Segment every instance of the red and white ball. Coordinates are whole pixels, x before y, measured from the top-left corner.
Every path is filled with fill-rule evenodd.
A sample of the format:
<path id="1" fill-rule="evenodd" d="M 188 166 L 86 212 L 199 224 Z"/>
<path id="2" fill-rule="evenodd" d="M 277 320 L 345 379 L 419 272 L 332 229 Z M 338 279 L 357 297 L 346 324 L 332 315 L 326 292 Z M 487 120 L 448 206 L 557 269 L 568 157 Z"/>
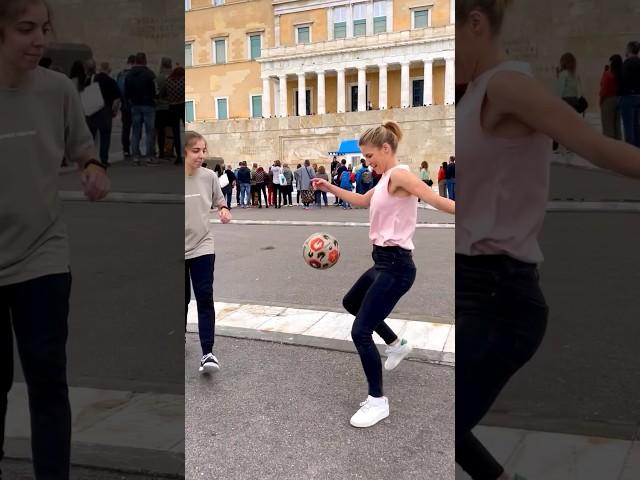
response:
<path id="1" fill-rule="evenodd" d="M 303 257 L 306 263 L 313 268 L 322 270 L 327 269 L 335 265 L 338 261 L 340 257 L 340 251 L 338 241 L 330 234 L 320 232 L 312 234 L 303 244 Z"/>

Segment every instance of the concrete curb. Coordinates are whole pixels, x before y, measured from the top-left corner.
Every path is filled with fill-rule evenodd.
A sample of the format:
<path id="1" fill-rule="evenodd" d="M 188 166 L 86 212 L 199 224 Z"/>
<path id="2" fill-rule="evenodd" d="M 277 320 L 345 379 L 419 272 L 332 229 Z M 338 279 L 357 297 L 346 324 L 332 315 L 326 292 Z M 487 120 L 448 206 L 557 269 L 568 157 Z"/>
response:
<path id="1" fill-rule="evenodd" d="M 307 347 L 356 354 L 355 348 L 352 342 L 344 340 L 331 339 L 320 337 L 316 337 L 305 335 L 266 331 L 245 328 L 224 326 L 216 326 L 216 336 L 278 343 L 285 345 Z M 407 360 L 452 367 L 455 366 L 455 353 L 443 352 L 432 350 L 414 349 L 412 353 L 407 357 Z M 384 353 L 385 346 L 380 345 L 376 345 L 381 355 Z"/>
<path id="2" fill-rule="evenodd" d="M 157 475 L 166 478 L 185 479 L 185 466 L 184 453 L 181 454 L 162 450 L 155 450 L 127 447 L 107 446 L 73 442 L 72 447 L 72 466 L 89 468 L 121 473 Z M 30 439 L 24 438 L 6 438 L 5 443 L 6 459 L 31 460 L 31 448 Z M 118 459 L 116 465 L 114 459 Z"/>

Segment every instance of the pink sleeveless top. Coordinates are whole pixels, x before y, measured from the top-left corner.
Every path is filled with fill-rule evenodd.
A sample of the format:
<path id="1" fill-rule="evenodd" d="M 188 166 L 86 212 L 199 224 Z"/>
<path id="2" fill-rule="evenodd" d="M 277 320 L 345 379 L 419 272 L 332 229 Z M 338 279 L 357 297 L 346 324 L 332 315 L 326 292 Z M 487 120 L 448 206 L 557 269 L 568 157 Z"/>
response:
<path id="1" fill-rule="evenodd" d="M 406 165 L 397 165 L 383 174 L 375 188 L 371 200 L 369 213 L 370 225 L 370 232 L 369 237 L 373 244 L 379 246 L 397 246 L 409 250 L 414 250 L 413 237 L 415 232 L 417 219 L 417 196 L 400 197 L 389 195 L 388 186 L 392 170 L 399 168 L 410 170 Z"/>
<path id="2" fill-rule="evenodd" d="M 551 155 L 551 142 L 549 138 L 537 133 L 518 138 L 508 139 L 487 135 L 481 127 L 481 110 L 489 80 L 497 73 L 503 71 L 516 71 L 531 76 L 531 70 L 527 64 L 516 62 L 504 62 L 481 75 L 469 85 L 465 94 L 456 107 L 456 161 L 457 165 L 456 252 L 467 255 L 491 255 L 504 254 L 528 263 L 540 263 L 543 257 L 537 238 L 542 226 L 545 215 L 549 188 L 549 167 Z"/>

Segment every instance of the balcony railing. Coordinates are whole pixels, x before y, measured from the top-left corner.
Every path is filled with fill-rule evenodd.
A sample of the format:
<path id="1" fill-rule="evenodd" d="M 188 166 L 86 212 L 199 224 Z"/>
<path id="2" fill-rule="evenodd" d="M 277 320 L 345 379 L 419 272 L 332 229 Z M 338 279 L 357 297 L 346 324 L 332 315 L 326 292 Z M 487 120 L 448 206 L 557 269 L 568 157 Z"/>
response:
<path id="1" fill-rule="evenodd" d="M 355 49 L 366 49 L 372 47 L 376 47 L 391 46 L 413 41 L 436 40 L 450 38 L 454 38 L 455 32 L 455 25 L 448 25 L 443 27 L 438 27 L 410 30 L 399 32 L 391 32 L 351 38 L 340 39 L 290 46 L 283 46 L 271 48 L 264 48 L 259 62 L 281 57 L 289 57 L 299 55 L 325 53 Z"/>

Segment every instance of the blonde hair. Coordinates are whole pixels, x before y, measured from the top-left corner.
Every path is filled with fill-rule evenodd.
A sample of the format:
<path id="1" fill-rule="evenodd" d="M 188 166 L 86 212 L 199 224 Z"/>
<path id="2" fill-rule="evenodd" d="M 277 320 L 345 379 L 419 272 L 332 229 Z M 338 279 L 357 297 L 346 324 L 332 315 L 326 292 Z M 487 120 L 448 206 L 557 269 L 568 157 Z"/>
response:
<path id="1" fill-rule="evenodd" d="M 401 140 L 403 135 L 401 130 L 398 124 L 392 121 L 386 121 L 383 125 L 369 129 L 363 133 L 359 140 L 359 146 L 370 145 L 380 148 L 386 143 L 391 147 L 394 154 L 397 150 L 398 144 Z"/>
<path id="2" fill-rule="evenodd" d="M 200 134 L 194 131 L 185 131 L 185 145 L 184 147 L 185 151 L 195 143 L 201 140 L 205 142 L 205 147 L 206 145 L 206 139 Z"/>
<path id="3" fill-rule="evenodd" d="M 456 10 L 456 22 L 461 24 L 465 22 L 472 11 L 477 10 L 483 13 L 488 17 L 493 33 L 496 34 L 500 32 L 502 26 L 505 13 L 507 9 L 511 4 L 513 0 L 456 0 L 455 8 Z"/>

